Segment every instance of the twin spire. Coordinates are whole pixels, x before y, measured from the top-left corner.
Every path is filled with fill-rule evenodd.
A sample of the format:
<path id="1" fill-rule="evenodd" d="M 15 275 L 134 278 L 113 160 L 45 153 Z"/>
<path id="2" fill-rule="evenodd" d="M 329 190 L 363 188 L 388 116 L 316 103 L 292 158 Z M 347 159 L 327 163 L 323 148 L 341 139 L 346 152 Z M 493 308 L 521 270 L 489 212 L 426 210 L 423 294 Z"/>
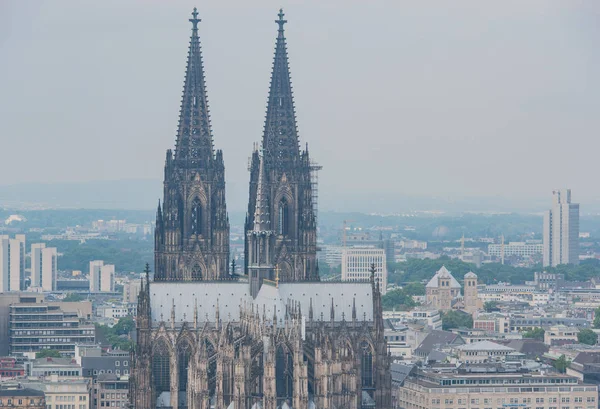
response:
<path id="1" fill-rule="evenodd" d="M 280 9 L 277 20 L 278 30 L 270 86 L 262 146 L 264 159 L 268 169 L 288 169 L 299 157 L 300 152 L 291 80 L 284 29 L 285 20 L 283 10 Z"/>
<path id="2" fill-rule="evenodd" d="M 215 157 L 204 71 L 198 28 L 199 18 L 195 7 L 190 20 L 192 27 L 182 99 L 176 142 L 174 160 L 184 167 L 208 167 Z M 285 21 L 283 10 L 280 8 L 277 21 L 278 29 L 265 124 L 262 144 L 264 164 L 270 169 L 274 168 L 284 169 L 299 158 L 299 140 L 297 130 L 291 81 L 284 30 Z"/>
<path id="3" fill-rule="evenodd" d="M 204 71 L 200 42 L 198 34 L 198 24 L 201 20 L 195 7 L 190 20 L 192 24 L 192 33 L 190 41 L 178 127 L 175 150 L 175 159 L 182 167 L 208 167 L 215 157 L 214 152 L 212 132 L 210 124 L 209 105 L 206 91 Z"/>

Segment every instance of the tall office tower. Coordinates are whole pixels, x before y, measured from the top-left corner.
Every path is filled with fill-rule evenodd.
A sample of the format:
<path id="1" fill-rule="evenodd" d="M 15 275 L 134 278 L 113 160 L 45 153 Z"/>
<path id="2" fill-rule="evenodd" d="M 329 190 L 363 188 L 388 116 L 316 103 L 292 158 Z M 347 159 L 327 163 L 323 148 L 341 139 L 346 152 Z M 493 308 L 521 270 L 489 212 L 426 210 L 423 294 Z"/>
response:
<path id="1" fill-rule="evenodd" d="M 114 292 L 114 285 L 115 265 L 105 265 L 101 267 L 100 276 L 100 292 Z"/>
<path id="2" fill-rule="evenodd" d="M 24 282 L 24 255 L 25 251 L 24 244 L 24 238 L 17 238 L 9 239 L 9 275 L 10 273 L 9 283 L 10 291 L 19 291 L 22 289 Z"/>
<path id="3" fill-rule="evenodd" d="M 543 237 L 544 250 L 543 257 L 543 265 L 553 267 L 562 264 L 579 264 L 579 204 L 571 203 L 571 189 L 562 189 L 553 191 L 553 208 L 546 212 L 544 216 Z"/>
<path id="4" fill-rule="evenodd" d="M 53 247 L 51 248 L 43 248 L 41 252 L 41 259 L 42 263 L 41 274 L 41 286 L 44 291 L 56 291 L 57 287 L 57 271 L 58 273 L 57 263 L 58 255 L 57 248 Z"/>
<path id="5" fill-rule="evenodd" d="M 9 237 L 5 235 L 0 235 L 0 293 L 6 292 L 10 291 L 9 280 L 10 275 L 9 268 Z"/>
<path id="6" fill-rule="evenodd" d="M 26 234 L 15 234 L 15 238 L 19 243 L 18 247 L 19 251 L 19 264 L 20 268 L 19 275 L 19 284 L 20 290 L 25 290 L 25 280 L 26 252 Z"/>
<path id="7" fill-rule="evenodd" d="M 93 260 L 95 261 L 90 261 L 89 266 L 89 274 L 90 288 L 90 292 L 100 292 L 100 278 L 102 266 L 104 265 L 104 261 L 100 260 Z"/>
<path id="8" fill-rule="evenodd" d="M 25 235 L 18 235 L 12 240 L 7 234 L 0 236 L 0 292 L 17 291 L 23 290 L 24 280 Z"/>
<path id="9" fill-rule="evenodd" d="M 90 261 L 89 279 L 90 281 L 90 292 L 114 292 L 114 283 L 115 265 L 104 265 L 104 261 L 100 260 Z"/>
<path id="10" fill-rule="evenodd" d="M 46 247 L 46 243 L 35 243 L 31 245 L 31 282 L 30 286 L 34 288 L 41 287 L 42 285 L 42 250 Z"/>

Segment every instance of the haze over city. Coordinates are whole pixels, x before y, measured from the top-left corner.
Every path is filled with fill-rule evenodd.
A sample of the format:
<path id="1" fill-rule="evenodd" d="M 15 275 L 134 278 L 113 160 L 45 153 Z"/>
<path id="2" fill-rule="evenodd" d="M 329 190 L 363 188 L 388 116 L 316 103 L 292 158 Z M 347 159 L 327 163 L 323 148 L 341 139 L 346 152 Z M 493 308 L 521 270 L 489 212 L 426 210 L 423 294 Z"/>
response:
<path id="1" fill-rule="evenodd" d="M 285 7 L 289 54 L 301 143 L 308 143 L 311 156 L 325 167 L 320 175 L 320 204 L 323 209 L 353 210 L 372 200 L 386 202 L 380 210 L 392 211 L 407 197 L 440 197 L 451 201 L 490 196 L 518 207 L 529 200 L 544 204 L 554 188 L 570 187 L 581 204 L 597 202 L 598 195 L 592 169 L 598 149 L 600 90 L 600 52 L 595 41 L 600 35 L 600 3 L 593 1 L 505 1 L 499 2 L 459 1 L 443 2 L 321 1 L 208 1 L 200 7 L 199 33 L 202 43 L 215 146 L 224 151 L 228 206 L 232 212 L 246 209 L 249 151 L 262 135 L 273 48 L 273 10 Z M 184 22 L 195 2 L 123 1 L 81 2 L 77 1 L 3 1 L 0 5 L 0 49 L 4 63 L 0 65 L 0 131 L 3 155 L 0 163 L 1 185 L 148 179 L 158 187 L 153 197 L 159 198 L 165 149 L 173 147 L 190 27 Z"/>

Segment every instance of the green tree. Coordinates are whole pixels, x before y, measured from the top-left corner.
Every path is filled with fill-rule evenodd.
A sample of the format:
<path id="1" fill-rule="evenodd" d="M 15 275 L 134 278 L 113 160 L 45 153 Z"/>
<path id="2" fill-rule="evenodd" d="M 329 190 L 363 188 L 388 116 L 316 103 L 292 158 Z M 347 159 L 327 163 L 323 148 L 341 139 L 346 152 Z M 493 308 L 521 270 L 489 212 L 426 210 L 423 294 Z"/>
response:
<path id="1" fill-rule="evenodd" d="M 119 319 L 118 323 L 112 328 L 112 332 L 116 335 L 128 335 L 135 327 L 135 323 L 133 319 L 133 318 L 128 316 L 123 318 Z"/>
<path id="2" fill-rule="evenodd" d="M 566 358 L 564 354 L 563 354 L 556 360 L 553 363 L 554 368 L 558 370 L 561 373 L 565 373 L 567 369 L 571 362 L 571 361 Z"/>
<path id="3" fill-rule="evenodd" d="M 60 358 L 61 356 L 60 352 L 58 350 L 54 349 L 44 349 L 36 353 L 36 358 L 44 358 L 48 357 L 55 358 Z"/>
<path id="4" fill-rule="evenodd" d="M 582 329 L 578 334 L 578 339 L 579 343 L 591 345 L 595 345 L 596 344 L 598 340 L 598 336 L 593 330 L 589 329 Z"/>
<path id="5" fill-rule="evenodd" d="M 452 310 L 442 314 L 442 329 L 445 330 L 462 327 L 471 328 L 473 327 L 473 319 L 471 315 L 466 313 L 454 310 Z"/>
<path id="6" fill-rule="evenodd" d="M 83 300 L 84 299 L 80 294 L 74 293 L 70 293 L 62 300 L 65 302 L 78 302 Z"/>
<path id="7" fill-rule="evenodd" d="M 425 286 L 422 284 L 417 282 L 413 282 L 407 284 L 403 286 L 403 290 L 408 294 L 413 295 L 425 295 L 426 291 L 425 290 Z"/>
<path id="8" fill-rule="evenodd" d="M 529 331 L 527 331 L 522 334 L 523 338 L 529 338 L 539 340 L 543 340 L 544 338 L 545 331 L 543 328 L 537 327 Z"/>
<path id="9" fill-rule="evenodd" d="M 599 307 L 595 309 L 594 314 L 593 327 L 597 329 L 599 329 L 600 327 L 600 307 Z"/>
<path id="10" fill-rule="evenodd" d="M 484 308 L 486 312 L 488 312 L 499 311 L 498 304 L 498 302 L 494 301 L 489 301 L 484 303 Z"/>
<path id="11" fill-rule="evenodd" d="M 406 310 L 415 307 L 417 304 L 413 299 L 411 295 L 407 293 L 404 289 L 396 289 L 388 292 L 382 297 L 382 306 L 384 310 Z"/>

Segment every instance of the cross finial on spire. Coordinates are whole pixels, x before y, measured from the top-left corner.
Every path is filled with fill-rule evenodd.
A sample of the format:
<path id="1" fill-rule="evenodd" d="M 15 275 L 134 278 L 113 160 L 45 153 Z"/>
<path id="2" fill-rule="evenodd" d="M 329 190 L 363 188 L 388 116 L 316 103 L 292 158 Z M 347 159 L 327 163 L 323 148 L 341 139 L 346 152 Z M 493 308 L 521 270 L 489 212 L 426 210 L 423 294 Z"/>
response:
<path id="1" fill-rule="evenodd" d="M 284 15 L 282 7 L 279 11 L 278 15 L 279 19 L 275 21 L 279 26 L 279 31 L 283 32 L 283 27 L 286 22 L 287 24 L 287 20 L 284 20 Z"/>
<path id="2" fill-rule="evenodd" d="M 197 30 L 197 27 L 198 23 L 202 20 L 197 18 L 198 14 L 197 9 L 195 6 L 192 13 L 193 18 L 188 20 L 193 23 L 193 30 Z"/>

